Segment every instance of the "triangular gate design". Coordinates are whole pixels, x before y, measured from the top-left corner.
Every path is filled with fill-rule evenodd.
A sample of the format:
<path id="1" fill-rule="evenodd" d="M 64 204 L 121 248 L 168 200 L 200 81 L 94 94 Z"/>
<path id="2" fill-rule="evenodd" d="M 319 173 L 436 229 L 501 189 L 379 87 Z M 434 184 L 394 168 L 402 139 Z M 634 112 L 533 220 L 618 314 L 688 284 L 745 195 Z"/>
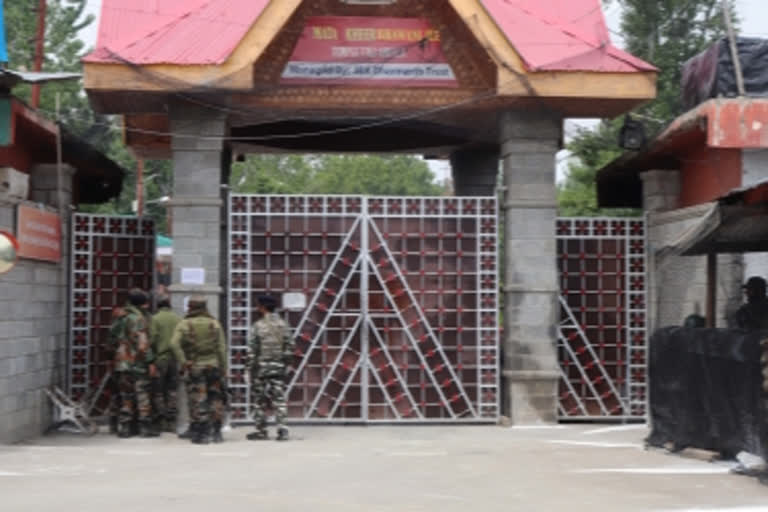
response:
<path id="1" fill-rule="evenodd" d="M 268 290 L 274 294 L 303 292 L 309 301 L 305 311 L 287 314 L 296 337 L 296 363 L 289 375 L 288 396 L 290 418 L 308 422 L 418 422 L 495 421 L 498 416 L 498 335 L 496 283 L 496 204 L 494 199 L 385 198 L 270 196 L 238 196 L 232 197 L 230 323 L 235 420 L 246 421 L 250 400 L 242 357 L 256 295 Z M 286 268 L 274 268 L 277 260 Z"/>

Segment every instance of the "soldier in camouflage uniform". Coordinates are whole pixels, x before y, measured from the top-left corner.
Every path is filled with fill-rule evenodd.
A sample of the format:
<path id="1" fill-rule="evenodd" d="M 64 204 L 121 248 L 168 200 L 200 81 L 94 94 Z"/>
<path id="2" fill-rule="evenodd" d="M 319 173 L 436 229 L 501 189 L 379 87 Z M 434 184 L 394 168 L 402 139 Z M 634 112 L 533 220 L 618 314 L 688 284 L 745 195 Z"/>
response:
<path id="1" fill-rule="evenodd" d="M 109 391 L 109 419 L 110 433 L 118 435 L 119 415 L 122 404 L 120 396 L 119 380 L 120 376 L 118 370 L 117 349 L 125 327 L 125 319 L 126 315 L 123 308 L 115 307 L 112 313 L 112 322 L 109 333 L 108 344 L 109 356 L 112 360 L 112 372 L 107 387 Z"/>
<path id="2" fill-rule="evenodd" d="M 176 327 L 170 344 L 180 370 L 184 374 L 189 402 L 191 441 L 197 444 L 208 444 L 212 432 L 214 442 L 222 442 L 221 428 L 224 410 L 223 403 L 223 380 L 227 374 L 226 342 L 223 330 L 218 321 L 208 313 L 205 297 L 192 297 L 189 302 L 187 315 Z"/>
<path id="3" fill-rule="evenodd" d="M 256 431 L 246 436 L 250 440 L 268 440 L 267 423 L 267 409 L 273 408 L 277 426 L 277 441 L 288 440 L 288 430 L 285 425 L 286 413 L 285 381 L 286 371 L 293 359 L 294 343 L 289 325 L 275 312 L 276 302 L 274 298 L 265 296 L 259 298 L 259 308 L 262 318 L 253 325 L 249 342 L 247 363 L 250 369 L 251 387 L 251 401 L 254 408 L 254 416 Z"/>
<path id="4" fill-rule="evenodd" d="M 132 424 L 135 414 L 138 418 L 141 437 L 154 437 L 159 434 L 153 428 L 150 394 L 150 378 L 155 374 L 154 357 L 148 340 L 148 326 L 140 308 L 147 302 L 147 296 L 142 290 L 132 290 L 129 294 L 128 304 L 124 309 L 125 314 L 116 352 L 116 370 L 119 375 L 118 379 L 121 402 L 119 421 L 119 437 L 124 438 L 133 436 Z"/>
<path id="5" fill-rule="evenodd" d="M 170 299 L 166 296 L 161 296 L 157 298 L 158 312 L 152 317 L 150 325 L 150 345 L 155 355 L 156 377 L 152 379 L 153 405 L 159 429 L 168 432 L 176 432 L 177 402 L 177 383 L 178 369 L 170 344 L 175 328 L 182 319 L 171 310 Z"/>

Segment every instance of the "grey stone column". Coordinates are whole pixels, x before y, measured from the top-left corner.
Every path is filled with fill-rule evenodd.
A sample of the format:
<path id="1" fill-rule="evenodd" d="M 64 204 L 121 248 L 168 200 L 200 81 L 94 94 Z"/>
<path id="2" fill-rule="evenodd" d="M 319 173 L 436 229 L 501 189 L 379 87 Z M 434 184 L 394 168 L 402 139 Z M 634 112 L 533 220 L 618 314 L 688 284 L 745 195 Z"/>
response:
<path id="1" fill-rule="evenodd" d="M 454 192 L 456 196 L 494 196 L 499 174 L 499 152 L 497 148 L 487 150 L 460 150 L 451 154 L 452 175 L 454 186 Z"/>
<path id="2" fill-rule="evenodd" d="M 652 170 L 641 173 L 640 177 L 643 184 L 643 209 L 647 212 L 659 212 L 672 210 L 678 207 L 681 188 L 681 183 L 680 172 L 676 170 Z"/>
<path id="3" fill-rule="evenodd" d="M 174 193 L 169 205 L 172 210 L 172 228 L 174 247 L 172 262 L 173 274 L 170 290 L 174 309 L 179 313 L 183 312 L 184 298 L 193 295 L 202 295 L 207 298 L 209 311 L 218 317 L 224 291 L 222 284 L 225 280 L 226 265 L 222 258 L 222 226 L 226 221 L 221 189 L 224 143 L 222 139 L 227 133 L 226 116 L 220 112 L 188 105 L 173 105 L 170 110 L 174 179 Z M 202 285 L 182 284 L 181 275 L 183 268 L 201 268 L 205 270 L 205 279 Z"/>
<path id="4" fill-rule="evenodd" d="M 556 326 L 559 314 L 559 290 L 556 263 L 555 221 L 557 212 L 555 178 L 555 160 L 562 134 L 562 120 L 537 112 L 504 112 L 500 117 L 501 150 L 505 191 L 504 207 L 505 217 L 505 284 L 504 288 L 505 308 L 503 348 L 504 352 L 505 408 L 513 424 L 531 424 L 556 421 L 557 389 L 559 376 L 556 352 Z"/>

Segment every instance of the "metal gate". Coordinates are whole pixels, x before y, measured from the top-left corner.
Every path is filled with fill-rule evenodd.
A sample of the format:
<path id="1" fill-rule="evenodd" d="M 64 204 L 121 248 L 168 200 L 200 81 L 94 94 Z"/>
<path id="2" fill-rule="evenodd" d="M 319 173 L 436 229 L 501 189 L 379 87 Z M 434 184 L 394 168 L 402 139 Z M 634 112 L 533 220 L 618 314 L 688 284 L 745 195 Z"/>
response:
<path id="1" fill-rule="evenodd" d="M 581 419 L 644 419 L 646 415 L 647 387 L 647 362 L 646 227 L 644 219 L 608 218 L 562 218 L 557 221 L 558 264 L 561 284 L 561 322 L 558 329 L 558 351 L 561 375 L 558 411 L 562 420 Z"/>
<path id="2" fill-rule="evenodd" d="M 85 394 L 96 390 L 107 371 L 108 359 L 107 344 L 113 309 L 126 303 L 128 291 L 134 287 L 148 291 L 152 289 L 154 281 L 155 229 L 153 220 L 125 217 L 81 214 L 74 214 L 72 221 L 70 301 L 68 371 L 68 392 L 77 401 Z"/>
<path id="3" fill-rule="evenodd" d="M 494 422 L 499 416 L 499 347 L 497 273 L 497 207 L 495 198 L 372 198 L 341 196 L 236 196 L 230 199 L 230 250 L 229 331 L 234 420 L 247 421 L 250 399 L 244 360 L 249 328 L 255 320 L 256 297 L 265 292 L 280 297 L 287 293 L 301 293 L 307 297 L 307 309 L 285 313 L 297 339 L 296 364 L 289 376 L 288 417 L 309 422 Z"/>

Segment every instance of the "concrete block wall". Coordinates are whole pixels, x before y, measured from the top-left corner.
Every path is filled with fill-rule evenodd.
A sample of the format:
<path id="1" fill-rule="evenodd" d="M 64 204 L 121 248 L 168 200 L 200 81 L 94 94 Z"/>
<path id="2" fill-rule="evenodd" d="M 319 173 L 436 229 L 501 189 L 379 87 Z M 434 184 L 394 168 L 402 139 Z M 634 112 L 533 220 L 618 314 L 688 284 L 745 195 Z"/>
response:
<path id="1" fill-rule="evenodd" d="M 697 224 L 710 208 L 710 204 L 665 212 L 657 212 L 649 214 L 649 254 L 651 259 L 652 275 L 650 286 L 650 313 L 652 330 L 657 328 L 682 324 L 688 315 L 695 313 L 706 316 L 707 276 L 706 257 L 670 256 L 657 256 L 656 252 L 672 244 L 689 229 Z M 722 254 L 718 256 L 718 280 L 717 323 L 718 327 L 726 327 L 728 318 L 739 306 L 743 295 L 740 286 L 744 277 L 743 259 L 741 255 Z"/>
<path id="2" fill-rule="evenodd" d="M 768 180 L 768 150 L 762 149 L 745 149 L 743 152 L 742 164 L 743 170 L 742 182 L 743 186 L 751 186 Z M 744 255 L 744 272 L 745 278 L 753 276 L 759 276 L 768 279 L 768 253 L 749 253 Z"/>
<path id="3" fill-rule="evenodd" d="M 67 274 L 66 267 L 68 243 L 65 235 L 63 242 L 65 253 L 61 264 L 22 260 L 8 273 L 0 276 L 0 443 L 12 443 L 40 435 L 51 423 L 51 405 L 43 390 L 53 384 L 63 385 L 65 381 L 67 316 Z M 0 202 L 0 229 L 15 233 L 16 203 Z"/>

